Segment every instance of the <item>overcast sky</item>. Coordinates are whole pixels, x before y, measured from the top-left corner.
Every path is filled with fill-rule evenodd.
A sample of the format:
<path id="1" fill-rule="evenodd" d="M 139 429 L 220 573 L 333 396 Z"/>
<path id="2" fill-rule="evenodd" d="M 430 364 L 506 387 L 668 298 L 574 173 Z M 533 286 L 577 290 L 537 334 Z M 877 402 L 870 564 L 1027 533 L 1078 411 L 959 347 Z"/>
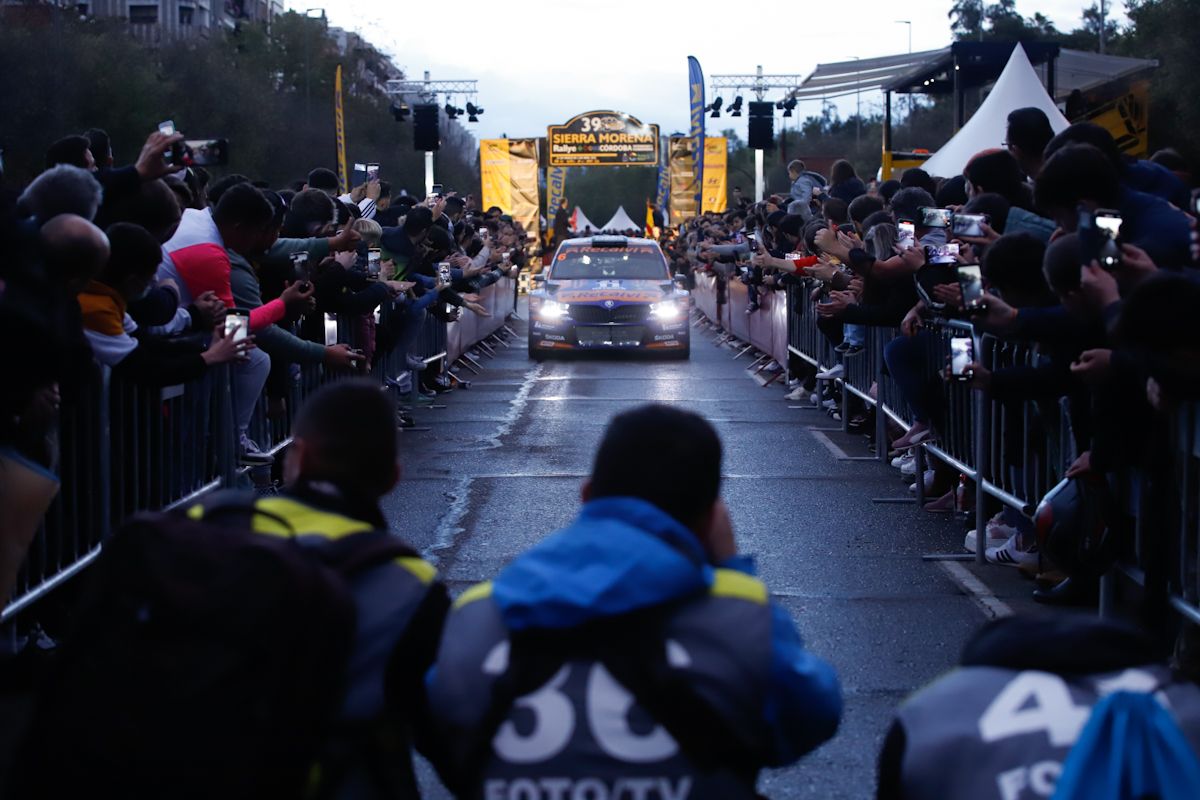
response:
<path id="1" fill-rule="evenodd" d="M 706 75 L 753 73 L 760 63 L 765 73 L 808 75 L 816 64 L 907 52 L 909 27 L 893 20 L 911 19 L 913 51 L 941 48 L 949 43 L 949 2 L 885 2 L 881 0 L 850 0 L 840 3 L 719 3 L 708 0 L 691 4 L 637 0 L 545 0 L 523 4 L 468 1 L 455 3 L 396 0 L 328 0 L 325 9 L 331 24 L 356 31 L 389 55 L 413 79 L 429 69 L 432 79 L 479 79 L 476 103 L 487 110 L 478 123 L 466 126 L 478 138 L 544 136 L 548 124 L 559 124 L 582 111 L 616 109 L 660 126 L 663 133 L 686 129 L 688 118 L 686 56 L 696 55 Z M 1043 12 L 1065 31 L 1077 27 L 1085 2 L 1079 0 L 1016 0 L 1019 13 Z M 734 120 L 725 115 L 709 124 L 716 128 L 737 127 L 744 138 L 745 117 Z M 302 13 L 323 0 L 289 0 L 289 6 Z M 820 112 L 819 102 L 800 105 L 798 117 Z M 880 102 L 877 94 L 863 97 L 865 113 Z M 854 97 L 841 101 L 842 114 L 853 113 Z M 1109 4 L 1123 13 L 1122 1 Z M 460 108 L 468 98 L 457 98 Z"/>

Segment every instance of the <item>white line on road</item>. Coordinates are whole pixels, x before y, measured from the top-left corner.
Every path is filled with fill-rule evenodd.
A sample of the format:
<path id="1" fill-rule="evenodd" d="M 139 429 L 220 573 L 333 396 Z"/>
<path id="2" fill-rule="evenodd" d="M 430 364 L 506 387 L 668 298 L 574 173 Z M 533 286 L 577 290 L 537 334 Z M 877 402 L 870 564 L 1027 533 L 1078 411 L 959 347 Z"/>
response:
<path id="1" fill-rule="evenodd" d="M 838 460 L 849 460 L 851 457 L 836 444 L 832 440 L 827 434 L 818 429 L 812 428 L 808 428 L 809 432 Z"/>
<path id="2" fill-rule="evenodd" d="M 470 510 L 470 495 L 474 477 L 463 477 L 458 480 L 453 490 L 447 493 L 450 502 L 435 531 L 433 543 L 425 549 L 423 556 L 437 566 L 440 553 L 453 547 L 458 536 L 466 530 L 462 525 Z M 539 363 L 527 372 L 514 398 L 510 401 L 508 410 L 492 434 L 484 439 L 484 446 L 489 449 L 499 448 L 502 444 L 502 438 L 508 434 L 520 417 L 527 403 L 531 390 L 541 371 Z"/>
<path id="3" fill-rule="evenodd" d="M 1014 615 L 1014 611 L 1009 605 L 997 597 L 984 583 L 960 563 L 951 561 L 940 561 L 939 564 L 948 575 L 975 603 L 988 618 L 998 619 Z"/>

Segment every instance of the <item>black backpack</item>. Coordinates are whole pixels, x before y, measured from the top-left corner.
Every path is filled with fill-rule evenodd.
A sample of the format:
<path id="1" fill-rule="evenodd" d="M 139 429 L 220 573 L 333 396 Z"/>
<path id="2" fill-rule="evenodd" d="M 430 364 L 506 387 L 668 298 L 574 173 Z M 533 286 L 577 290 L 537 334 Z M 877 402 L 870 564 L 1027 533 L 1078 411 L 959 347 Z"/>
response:
<path id="1" fill-rule="evenodd" d="M 207 508 L 204 521 L 169 512 L 132 517 L 106 544 L 88 574 L 76 622 L 39 697 L 12 797 L 88 796 L 244 798 L 301 797 L 314 783 L 314 765 L 343 698 L 345 668 L 354 642 L 355 611 L 347 580 L 357 572 L 413 552 L 393 535 L 373 531 L 317 542 L 251 532 L 252 497 Z"/>

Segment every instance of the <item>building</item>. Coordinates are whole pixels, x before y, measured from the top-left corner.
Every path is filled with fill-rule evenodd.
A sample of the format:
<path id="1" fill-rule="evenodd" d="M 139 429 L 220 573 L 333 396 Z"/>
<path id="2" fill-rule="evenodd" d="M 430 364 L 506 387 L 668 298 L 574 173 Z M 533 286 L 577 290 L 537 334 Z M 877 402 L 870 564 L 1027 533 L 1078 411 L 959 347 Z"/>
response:
<path id="1" fill-rule="evenodd" d="M 55 6 L 75 9 L 81 17 L 125 20 L 139 39 L 150 42 L 180 39 L 206 35 L 209 31 L 219 28 L 231 29 L 241 22 L 258 22 L 269 24 L 274 17 L 284 12 L 283 0 L 43 0 L 39 3 L 26 0 L 0 0 L 0 4 L 8 6 Z"/>

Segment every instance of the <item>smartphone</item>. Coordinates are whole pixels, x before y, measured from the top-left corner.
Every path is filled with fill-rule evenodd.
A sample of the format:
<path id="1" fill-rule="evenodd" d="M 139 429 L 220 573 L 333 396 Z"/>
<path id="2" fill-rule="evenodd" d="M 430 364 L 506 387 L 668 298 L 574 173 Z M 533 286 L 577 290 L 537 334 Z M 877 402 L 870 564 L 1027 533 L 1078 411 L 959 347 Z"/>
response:
<path id="1" fill-rule="evenodd" d="M 972 372 L 967 366 L 974 361 L 973 339 L 969 337 L 955 337 L 950 339 L 951 353 L 950 378 L 956 381 L 969 381 L 973 376 Z"/>
<path id="2" fill-rule="evenodd" d="M 923 207 L 919 209 L 922 219 L 922 226 L 932 228 L 949 228 L 951 224 L 952 212 L 950 209 Z"/>
<path id="3" fill-rule="evenodd" d="M 226 313 L 224 324 L 224 332 L 226 337 L 233 337 L 234 342 L 238 342 L 246 339 L 249 334 L 249 311 L 242 309 L 229 309 Z"/>
<path id="4" fill-rule="evenodd" d="M 307 282 L 311 280 L 310 269 L 308 265 L 308 252 L 298 252 L 292 254 L 291 257 L 295 280 Z"/>
<path id="5" fill-rule="evenodd" d="M 181 167 L 186 166 L 185 161 L 185 154 L 183 144 L 177 142 L 171 146 L 169 150 L 164 152 L 164 158 L 167 164 L 179 166 Z M 158 124 L 158 129 L 161 134 L 168 136 L 173 136 L 176 132 L 175 123 L 171 120 L 164 120 Z"/>
<path id="6" fill-rule="evenodd" d="M 183 144 L 186 152 L 185 161 L 188 166 L 222 166 L 228 164 L 228 140 L 222 138 L 205 140 L 185 140 Z"/>
<path id="7" fill-rule="evenodd" d="M 378 248 L 369 248 L 367 259 L 367 272 L 369 277 L 373 279 L 379 279 L 381 276 L 381 250 Z"/>
<path id="8" fill-rule="evenodd" d="M 1095 261 L 1102 267 L 1109 270 L 1116 268 L 1120 262 L 1119 236 L 1122 222 L 1119 212 L 1107 209 L 1099 209 L 1093 212 L 1080 205 L 1078 212 L 1078 224 L 1077 229 L 1081 265 L 1086 266 Z"/>
<path id="9" fill-rule="evenodd" d="M 367 176 L 367 180 L 379 180 L 380 164 L 376 163 L 367 163 L 365 171 Z"/>
<path id="10" fill-rule="evenodd" d="M 452 279 L 451 272 L 451 268 L 449 262 L 439 262 L 437 266 L 439 277 L 441 282 L 448 285 L 450 284 Z"/>
<path id="11" fill-rule="evenodd" d="M 941 244 L 943 245 L 930 246 L 926 248 L 927 260 L 932 264 L 956 264 L 960 246 L 956 243 Z"/>
<path id="12" fill-rule="evenodd" d="M 441 197 L 443 193 L 443 185 L 439 183 L 435 183 L 432 187 L 431 196 L 437 197 Z"/>
<path id="13" fill-rule="evenodd" d="M 915 226 L 913 222 L 903 220 L 898 223 L 897 229 L 898 229 L 897 243 L 901 250 L 908 250 L 915 246 Z"/>
<path id="14" fill-rule="evenodd" d="M 956 271 L 959 284 L 962 294 L 964 308 L 969 312 L 983 309 L 985 295 L 983 285 L 980 265 L 960 265 Z"/>
<path id="15" fill-rule="evenodd" d="M 324 341 L 326 347 L 338 344 L 338 322 L 336 316 L 326 313 L 324 316 Z"/>
<path id="16" fill-rule="evenodd" d="M 984 214 L 953 213 L 951 221 L 951 230 L 953 235 L 959 237 L 982 237 L 984 234 L 982 225 L 990 223 L 990 215 Z"/>

